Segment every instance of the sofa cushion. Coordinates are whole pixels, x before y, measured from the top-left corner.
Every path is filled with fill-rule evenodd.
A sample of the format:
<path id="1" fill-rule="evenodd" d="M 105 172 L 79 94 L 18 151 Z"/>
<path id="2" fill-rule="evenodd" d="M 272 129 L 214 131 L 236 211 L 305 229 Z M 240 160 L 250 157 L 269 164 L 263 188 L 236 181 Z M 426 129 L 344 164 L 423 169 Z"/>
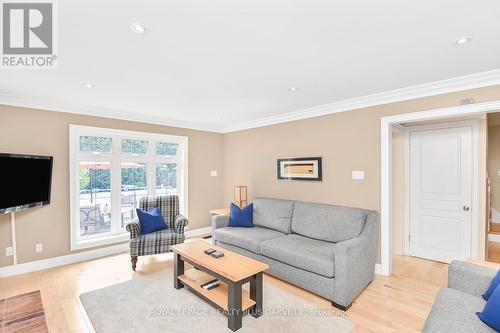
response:
<path id="1" fill-rule="evenodd" d="M 284 234 L 274 230 L 260 227 L 247 228 L 231 227 L 224 227 L 215 230 L 214 235 L 215 240 L 242 248 L 260 255 L 260 243 L 263 241 L 272 239 L 284 236 Z"/>
<path id="2" fill-rule="evenodd" d="M 497 287 L 488 300 L 482 312 L 476 312 L 477 316 L 486 324 L 500 333 L 500 287 Z"/>
<path id="3" fill-rule="evenodd" d="M 330 278 L 334 277 L 335 244 L 317 240 L 294 234 L 278 238 L 261 242 L 260 249 L 261 254 L 265 256 L 295 267 Z"/>
<path id="4" fill-rule="evenodd" d="M 498 270 L 489 287 L 485 293 L 482 296 L 484 300 L 488 301 L 491 296 L 495 290 L 500 284 L 500 270 Z"/>
<path id="5" fill-rule="evenodd" d="M 228 226 L 233 227 L 254 227 L 253 220 L 253 203 L 252 203 L 245 207 L 241 208 L 231 202 L 230 211 L 230 216 Z"/>
<path id="6" fill-rule="evenodd" d="M 359 236 L 364 226 L 367 213 L 364 209 L 311 203 L 295 202 L 292 223 L 292 232 L 301 235 L 320 240 L 332 242 L 340 242 L 354 238 Z"/>
<path id="7" fill-rule="evenodd" d="M 167 229 L 167 225 L 161 214 L 160 208 L 155 207 L 148 212 L 138 208 L 136 209 L 136 213 L 139 220 L 141 234 L 143 235 L 151 233 L 162 230 Z"/>
<path id="8" fill-rule="evenodd" d="M 265 198 L 255 198 L 253 201 L 254 205 L 253 220 L 254 225 L 278 231 L 289 235 L 291 231 L 291 223 L 294 203 L 293 201 Z"/>
<path id="9" fill-rule="evenodd" d="M 439 293 L 424 326 L 423 333 L 443 333 L 447 332 L 460 333 L 468 333 L 472 332 L 479 333 L 494 333 L 495 331 L 482 322 L 476 315 L 476 312 L 482 311 L 486 302 L 481 298 L 450 288 L 442 288 Z"/>

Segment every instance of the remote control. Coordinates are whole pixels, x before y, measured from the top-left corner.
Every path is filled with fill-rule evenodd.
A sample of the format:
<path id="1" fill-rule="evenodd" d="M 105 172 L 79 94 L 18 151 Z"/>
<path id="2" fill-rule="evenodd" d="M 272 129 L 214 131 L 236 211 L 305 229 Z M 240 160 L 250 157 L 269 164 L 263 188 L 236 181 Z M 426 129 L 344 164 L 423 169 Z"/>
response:
<path id="1" fill-rule="evenodd" d="M 224 256 L 224 253 L 219 251 L 214 251 L 216 252 L 211 253 L 211 256 L 215 258 L 220 258 Z"/>
<path id="2" fill-rule="evenodd" d="M 216 284 L 218 284 L 218 280 L 217 279 L 213 279 L 215 280 L 212 280 L 208 282 L 201 285 L 201 287 L 208 290 L 210 287 Z"/>
<path id="3" fill-rule="evenodd" d="M 204 287 L 208 285 L 212 284 L 216 282 L 218 282 L 218 280 L 216 279 L 212 280 L 211 280 L 201 285 L 201 287 Z"/>
<path id="4" fill-rule="evenodd" d="M 216 284 L 211 285 L 206 288 L 206 290 L 210 290 L 215 288 L 219 286 L 219 283 L 214 283 Z"/>
<path id="5" fill-rule="evenodd" d="M 212 248 L 211 248 L 204 250 L 204 252 L 205 254 L 210 255 L 215 252 L 216 252 L 216 250 Z"/>

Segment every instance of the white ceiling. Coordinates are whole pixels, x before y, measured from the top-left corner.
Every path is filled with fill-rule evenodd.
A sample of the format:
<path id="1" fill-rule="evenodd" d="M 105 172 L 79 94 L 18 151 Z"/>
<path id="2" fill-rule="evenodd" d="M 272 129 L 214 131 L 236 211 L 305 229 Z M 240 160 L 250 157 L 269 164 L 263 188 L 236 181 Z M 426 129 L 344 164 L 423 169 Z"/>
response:
<path id="1" fill-rule="evenodd" d="M 363 1 L 275 0 L 66 0 L 58 2 L 59 38 L 59 67 L 55 70 L 0 70 L 0 103 L 41 105 L 51 109 L 106 115 L 220 131 L 255 126 L 264 119 L 287 119 L 288 114 L 296 111 L 364 96 L 500 68 L 500 0 L 471 1 L 467 0 L 414 1 L 398 0 Z M 130 25 L 134 22 L 144 23 L 149 31 L 144 36 L 131 32 Z M 458 46 L 453 41 L 463 36 L 472 36 L 472 42 Z M 86 81 L 96 85 L 92 90 L 81 86 Z M 288 87 L 297 87 L 299 91 L 289 92 Z M 496 70 L 494 80 L 500 79 Z"/>

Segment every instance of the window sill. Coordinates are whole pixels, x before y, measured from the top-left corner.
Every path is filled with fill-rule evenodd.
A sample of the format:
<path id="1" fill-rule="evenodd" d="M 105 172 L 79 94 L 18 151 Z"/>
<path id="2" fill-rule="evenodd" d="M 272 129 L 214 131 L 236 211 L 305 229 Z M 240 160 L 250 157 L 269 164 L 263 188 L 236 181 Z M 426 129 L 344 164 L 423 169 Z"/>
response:
<path id="1" fill-rule="evenodd" d="M 130 238 L 129 233 L 125 231 L 119 234 L 113 235 L 107 235 L 103 236 L 77 240 L 72 242 L 71 247 L 71 251 L 73 251 L 98 247 L 104 245 L 109 245 L 118 243 L 126 241 Z"/>

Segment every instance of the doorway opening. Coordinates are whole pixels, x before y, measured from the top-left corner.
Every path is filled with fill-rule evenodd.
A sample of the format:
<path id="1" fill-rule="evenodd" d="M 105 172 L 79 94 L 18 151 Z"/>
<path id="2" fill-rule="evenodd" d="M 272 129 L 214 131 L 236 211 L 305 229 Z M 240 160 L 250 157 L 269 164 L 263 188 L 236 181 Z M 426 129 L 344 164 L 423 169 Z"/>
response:
<path id="1" fill-rule="evenodd" d="M 439 121 L 399 124 L 393 133 L 392 158 L 393 209 L 392 213 L 393 249 L 394 254 L 413 256 L 446 263 L 456 260 L 464 260 L 468 258 L 478 258 L 480 251 L 479 223 L 484 217 L 484 209 L 481 209 L 479 175 L 480 165 L 485 166 L 486 161 L 480 145 L 486 145 L 485 124 L 485 116 L 480 116 L 476 119 L 468 120 L 444 119 Z"/>
<path id="2" fill-rule="evenodd" d="M 487 115 L 488 128 L 487 145 L 487 198 L 487 238 L 486 257 L 488 261 L 500 263 L 500 112 L 495 112 Z"/>
<path id="3" fill-rule="evenodd" d="M 398 218 L 394 210 L 395 203 L 399 201 L 407 202 L 407 198 L 403 195 L 397 193 L 394 188 L 396 185 L 393 178 L 397 171 L 393 172 L 394 164 L 398 160 L 394 159 L 393 145 L 397 145 L 397 140 L 393 138 L 394 133 L 404 132 L 406 127 L 410 126 L 443 124 L 452 122 L 479 121 L 479 128 L 474 146 L 478 155 L 477 160 L 478 167 L 475 173 L 477 179 L 472 182 L 472 193 L 471 206 L 465 205 L 455 207 L 464 210 L 468 207 L 471 215 L 476 218 L 476 223 L 472 222 L 471 230 L 477 229 L 476 236 L 471 235 L 470 259 L 486 260 L 487 256 L 487 237 L 489 226 L 487 219 L 487 129 L 487 114 L 500 111 L 500 100 L 490 102 L 462 105 L 438 109 L 389 116 L 381 118 L 381 236 L 381 263 L 378 271 L 383 275 L 390 275 L 392 271 L 392 257 L 398 245 L 397 235 L 401 233 L 398 228 L 404 232 L 407 210 L 403 203 L 403 224 L 393 221 Z M 403 255 L 406 249 L 403 237 L 401 237 L 401 250 Z M 402 180 L 403 194 L 406 180 Z M 405 137 L 403 133 L 403 143 Z M 403 166 L 403 176 L 405 173 Z"/>

